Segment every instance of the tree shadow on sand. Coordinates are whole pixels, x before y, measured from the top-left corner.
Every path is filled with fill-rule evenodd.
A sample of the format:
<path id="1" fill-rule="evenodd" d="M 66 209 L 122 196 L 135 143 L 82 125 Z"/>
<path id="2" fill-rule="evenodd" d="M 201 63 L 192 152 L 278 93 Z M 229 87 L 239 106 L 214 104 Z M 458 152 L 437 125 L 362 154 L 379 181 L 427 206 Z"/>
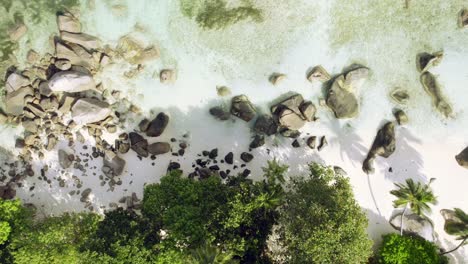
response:
<path id="1" fill-rule="evenodd" d="M 428 180 L 423 171 L 424 166 L 424 162 L 421 155 L 414 145 L 419 145 L 423 142 L 417 138 L 411 131 L 404 127 L 397 127 L 396 136 L 396 148 L 394 153 L 386 159 L 380 158 L 375 159 L 379 167 L 386 178 L 394 182 L 403 182 L 408 178 L 412 178 L 413 180 L 425 183 Z"/>
<path id="2" fill-rule="evenodd" d="M 338 144 L 340 151 L 340 158 L 344 161 L 345 157 L 355 166 L 361 166 L 362 162 L 366 156 L 367 149 L 364 145 L 360 136 L 356 133 L 354 128 L 348 123 L 342 125 L 339 120 L 333 119 L 329 122 L 329 126 L 334 135 L 330 139 L 330 143 L 332 146 Z"/>

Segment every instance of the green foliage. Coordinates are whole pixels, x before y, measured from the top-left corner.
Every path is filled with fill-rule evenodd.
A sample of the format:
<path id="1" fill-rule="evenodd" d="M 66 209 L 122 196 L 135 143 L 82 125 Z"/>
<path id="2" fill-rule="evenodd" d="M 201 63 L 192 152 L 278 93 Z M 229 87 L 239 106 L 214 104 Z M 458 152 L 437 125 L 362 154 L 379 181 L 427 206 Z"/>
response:
<path id="1" fill-rule="evenodd" d="M 378 256 L 379 263 L 384 264 L 419 264 L 423 263 L 428 264 L 437 264 L 448 263 L 448 259 L 438 254 L 438 249 L 436 245 L 420 237 L 414 236 L 402 236 L 392 233 L 383 236 L 383 243 L 379 251 Z"/>
<path id="2" fill-rule="evenodd" d="M 429 204 L 436 204 L 437 200 L 430 188 L 430 184 L 415 183 L 412 179 L 407 179 L 405 184 L 395 184 L 398 189 L 390 191 L 390 193 L 398 198 L 392 202 L 395 208 L 400 207 L 406 207 L 408 204 L 411 210 L 411 211 L 421 216 L 423 216 L 425 212 L 430 212 Z"/>
<path id="3" fill-rule="evenodd" d="M 468 238 L 468 215 L 464 211 L 459 208 L 454 208 L 454 214 L 455 218 L 454 219 L 446 220 L 444 227 L 445 232 L 450 235 L 457 236 L 456 240 L 460 240 Z"/>
<path id="4" fill-rule="evenodd" d="M 234 264 L 239 262 L 233 259 L 234 254 L 232 253 L 222 252 L 218 247 L 214 247 L 207 243 L 206 243 L 198 248 L 192 251 L 192 253 L 190 257 L 190 261 L 194 264 Z"/>
<path id="5" fill-rule="evenodd" d="M 310 177 L 299 177 L 293 179 L 285 196 L 285 203 L 281 209 L 279 222 L 281 242 L 287 250 L 285 258 L 291 263 L 359 263 L 366 262 L 371 253 L 371 242 L 366 235 L 367 218 L 355 200 L 348 179 L 341 175 L 335 173 L 331 168 L 322 166 L 318 164 L 310 164 Z"/>
<path id="6" fill-rule="evenodd" d="M 0 199 L 0 245 L 4 244 L 8 240 L 11 233 L 13 229 L 21 229 L 25 222 L 27 218 L 28 212 L 21 204 L 21 203 L 18 199 L 12 200 L 6 200 Z"/>
<path id="7" fill-rule="evenodd" d="M 50 217 L 26 227 L 20 232 L 13 232 L 9 249 L 14 259 L 14 263 L 77 263 L 79 259 L 79 248 L 84 245 L 97 228 L 97 224 L 100 219 L 99 215 L 88 213 L 81 213 L 77 214 L 67 214 L 57 217 Z"/>
<path id="8" fill-rule="evenodd" d="M 216 30 L 223 29 L 236 23 L 243 20 L 251 19 L 257 22 L 262 21 L 262 15 L 261 10 L 255 8 L 250 0 L 242 0 L 242 5 L 234 7 L 229 7 L 227 1 L 223 0 L 180 0 L 180 5 L 182 13 L 186 16 L 195 20 L 199 26 L 205 29 L 214 29 Z"/>

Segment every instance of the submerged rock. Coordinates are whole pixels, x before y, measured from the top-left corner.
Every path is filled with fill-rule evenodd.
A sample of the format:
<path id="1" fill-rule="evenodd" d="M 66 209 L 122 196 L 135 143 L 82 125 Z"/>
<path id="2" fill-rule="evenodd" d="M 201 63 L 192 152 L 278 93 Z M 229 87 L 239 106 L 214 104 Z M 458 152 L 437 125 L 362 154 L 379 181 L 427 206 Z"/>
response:
<path id="1" fill-rule="evenodd" d="M 368 174 L 374 173 L 373 162 L 377 155 L 386 158 L 388 158 L 395 150 L 396 143 L 395 136 L 394 124 L 392 122 L 388 122 L 378 131 L 370 150 L 366 158 L 363 163 L 363 171 Z"/>
<path id="2" fill-rule="evenodd" d="M 315 82 L 316 81 L 324 83 L 325 82 L 329 81 L 331 78 L 330 74 L 320 65 L 318 65 L 311 69 L 307 75 L 307 79 L 311 82 Z"/>
<path id="3" fill-rule="evenodd" d="M 274 73 L 269 77 L 269 81 L 274 85 L 278 85 L 281 82 L 286 79 L 286 75 L 284 74 L 278 73 Z"/>
<path id="4" fill-rule="evenodd" d="M 109 157 L 107 154 L 104 159 L 103 166 L 102 170 L 106 176 L 110 177 L 119 176 L 121 175 L 125 167 L 126 163 L 126 161 L 117 155 L 113 155 L 113 157 Z"/>
<path id="5" fill-rule="evenodd" d="M 150 137 L 157 137 L 161 135 L 163 133 L 167 126 L 169 122 L 169 116 L 162 112 L 156 116 L 156 118 L 151 121 L 146 131 L 146 135 Z"/>
<path id="6" fill-rule="evenodd" d="M 165 69 L 160 72 L 160 82 L 163 83 L 173 83 L 176 79 L 176 75 L 174 70 L 169 69 Z"/>
<path id="7" fill-rule="evenodd" d="M 81 125 L 85 124 L 94 123 L 103 120 L 108 117 L 111 113 L 111 109 L 109 109 L 109 104 L 100 100 L 91 98 L 81 98 L 76 101 L 76 103 L 72 106 L 71 111 L 72 117 L 76 124 Z"/>
<path id="8" fill-rule="evenodd" d="M 465 8 L 460 11 L 459 16 L 458 23 L 459 27 L 464 28 L 468 27 L 468 9 Z"/>
<path id="9" fill-rule="evenodd" d="M 94 80 L 92 76 L 81 72 L 75 71 L 62 71 L 55 74 L 51 78 L 48 83 L 50 89 L 54 92 L 79 92 L 89 90 L 94 90 L 96 87 Z"/>
<path id="10" fill-rule="evenodd" d="M 232 98 L 231 103 L 231 114 L 247 122 L 251 121 L 255 116 L 256 115 L 256 111 L 254 106 L 253 105 L 249 100 L 247 96 L 243 95 L 239 95 Z"/>
<path id="11" fill-rule="evenodd" d="M 254 157 L 253 155 L 247 152 L 243 152 L 240 157 L 241 159 L 242 160 L 247 163 L 251 161 Z"/>
<path id="12" fill-rule="evenodd" d="M 468 169 L 468 147 L 467 147 L 463 150 L 457 155 L 455 157 L 456 160 L 459 165 L 467 169 Z"/>
<path id="13" fill-rule="evenodd" d="M 217 95 L 223 97 L 231 95 L 231 92 L 229 88 L 225 86 L 218 86 L 217 88 L 216 86 L 217 94 Z"/>
<path id="14" fill-rule="evenodd" d="M 367 79 L 369 70 L 364 67 L 363 67 L 350 71 L 335 78 L 331 86 L 328 90 L 326 102 L 328 106 L 332 109 L 335 114 L 336 118 L 351 118 L 357 116 L 359 109 L 359 104 L 358 99 L 355 93 L 357 89 L 361 86 L 366 79 Z"/>
<path id="15" fill-rule="evenodd" d="M 8 37 L 9 35 L 10 40 L 15 42 L 22 38 L 26 33 L 27 33 L 28 29 L 24 23 L 20 22 L 18 22 L 10 27 L 7 31 Z"/>
<path id="16" fill-rule="evenodd" d="M 406 104 L 410 97 L 407 91 L 401 88 L 396 88 L 395 90 L 390 93 L 390 97 L 397 103 L 402 104 Z"/>
<path id="17" fill-rule="evenodd" d="M 216 118 L 220 120 L 224 121 L 229 119 L 231 115 L 229 111 L 220 106 L 216 106 L 209 109 L 209 113 Z"/>
<path id="18" fill-rule="evenodd" d="M 270 136 L 276 134 L 278 129 L 278 126 L 276 122 L 272 116 L 268 115 L 260 115 L 255 122 L 254 126 L 254 130 L 256 133 L 263 134 Z"/>
<path id="19" fill-rule="evenodd" d="M 73 161 L 74 160 L 70 159 L 70 155 L 65 151 L 61 149 L 59 150 L 58 151 L 58 159 L 60 166 L 64 169 L 66 169 L 70 167 Z"/>
<path id="20" fill-rule="evenodd" d="M 437 82 L 435 77 L 432 73 L 428 72 L 424 72 L 421 76 L 421 82 L 426 92 L 431 96 L 433 105 L 435 106 L 438 111 L 446 117 L 450 116 L 452 113 L 452 108 L 450 104 L 445 98 L 441 89 L 441 88 Z"/>
<path id="21" fill-rule="evenodd" d="M 265 144 L 265 140 L 264 136 L 260 135 L 255 135 L 254 139 L 252 141 L 249 146 L 249 148 L 253 149 L 263 146 Z"/>

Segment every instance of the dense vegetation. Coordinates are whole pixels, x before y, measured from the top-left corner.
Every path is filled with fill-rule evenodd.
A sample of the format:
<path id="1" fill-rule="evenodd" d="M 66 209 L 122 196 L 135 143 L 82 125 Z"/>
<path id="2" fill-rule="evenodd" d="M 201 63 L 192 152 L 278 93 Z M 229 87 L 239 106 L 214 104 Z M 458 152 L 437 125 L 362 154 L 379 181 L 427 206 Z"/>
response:
<path id="1" fill-rule="evenodd" d="M 437 264 L 448 263 L 448 259 L 438 253 L 438 247 L 434 244 L 420 237 L 414 236 L 403 236 L 396 234 L 388 234 L 383 237 L 383 243 L 379 251 L 379 263 L 384 264 L 419 264 L 423 263 L 430 264 Z"/>
<path id="2" fill-rule="evenodd" d="M 216 175 L 201 179 L 186 178 L 180 170 L 172 170 L 156 184 L 145 186 L 141 210 L 125 210 L 121 208 L 106 212 L 104 216 L 92 213 L 74 213 L 40 219 L 34 218 L 34 212 L 21 204 L 18 200 L 0 200 L 0 263 L 107 263 L 111 264 L 142 263 L 191 263 L 195 264 L 216 263 L 366 263 L 372 254 L 371 243 L 366 234 L 367 220 L 354 198 L 348 178 L 331 168 L 311 163 L 308 175 L 291 178 L 286 185 L 284 178 L 287 168 L 272 160 L 264 170 L 264 178 L 259 181 L 253 181 L 240 175 L 229 177 L 225 180 Z M 391 234 L 384 237 L 384 242 L 376 258 L 379 263 L 443 263 L 447 259 L 440 255 L 435 245 L 419 237 Z M 466 232 L 458 228 L 455 233 Z"/>

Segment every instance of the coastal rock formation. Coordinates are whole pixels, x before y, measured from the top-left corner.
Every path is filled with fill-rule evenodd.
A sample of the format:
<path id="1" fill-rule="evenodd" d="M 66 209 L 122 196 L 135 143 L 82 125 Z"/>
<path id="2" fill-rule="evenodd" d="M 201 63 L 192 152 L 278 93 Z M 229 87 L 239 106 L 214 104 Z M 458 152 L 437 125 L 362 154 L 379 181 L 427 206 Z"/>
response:
<path id="1" fill-rule="evenodd" d="M 291 130 L 298 130 L 304 126 L 307 121 L 313 121 L 315 118 L 316 107 L 309 101 L 304 101 L 304 100 L 301 94 L 296 94 L 283 101 L 276 105 L 272 106 L 271 111 L 277 119 L 279 124 L 284 128 Z"/>
<path id="2" fill-rule="evenodd" d="M 447 117 L 451 115 L 453 111 L 451 106 L 449 102 L 445 98 L 441 89 L 435 77 L 432 73 L 426 71 L 421 75 L 420 79 L 423 86 L 426 92 L 431 96 L 433 104 L 440 113 Z"/>
<path id="3" fill-rule="evenodd" d="M 57 40 L 55 46 L 55 54 L 58 59 L 65 59 L 69 60 L 72 65 L 81 66 L 90 69 L 96 68 L 98 63 L 93 57 L 91 53 L 81 46 L 77 44 L 68 42 L 60 41 L 62 40 Z"/>
<path id="4" fill-rule="evenodd" d="M 144 157 L 148 157 L 148 141 L 142 136 L 137 133 L 133 132 L 132 131 L 129 135 L 131 149 L 135 151 L 139 156 Z"/>
<path id="5" fill-rule="evenodd" d="M 316 81 L 324 83 L 325 82 L 329 81 L 331 78 L 330 74 L 320 65 L 316 66 L 309 71 L 307 75 L 307 79 L 311 82 L 316 82 Z"/>
<path id="6" fill-rule="evenodd" d="M 364 67 L 361 67 L 350 71 L 335 78 L 330 88 L 328 89 L 326 101 L 327 105 L 332 109 L 335 114 L 336 118 L 342 119 L 343 118 L 351 118 L 357 116 L 359 109 L 359 104 L 358 99 L 355 93 L 361 87 L 363 83 L 367 78 L 369 73 L 368 69 Z"/>
<path id="7" fill-rule="evenodd" d="M 151 121 L 146 131 L 146 135 L 150 137 L 157 137 L 161 135 L 163 133 L 167 126 L 169 122 L 169 116 L 162 112 L 156 116 L 156 118 Z"/>
<path id="8" fill-rule="evenodd" d="M 256 110 L 252 103 L 250 101 L 247 96 L 243 95 L 239 95 L 232 98 L 231 103 L 231 114 L 247 122 L 251 121 L 255 116 L 256 114 Z"/>
<path id="9" fill-rule="evenodd" d="M 7 31 L 8 37 L 9 35 L 10 40 L 15 42 L 19 40 L 27 33 L 28 29 L 24 23 L 22 22 L 17 22 L 9 27 Z"/>
<path id="10" fill-rule="evenodd" d="M 420 216 L 416 214 L 405 214 L 403 217 L 403 228 L 404 232 L 412 234 L 416 234 L 430 241 L 434 241 L 434 228 L 431 222 L 427 219 Z M 391 226 L 397 230 L 400 230 L 401 224 L 401 213 L 395 215 L 391 218 L 389 222 Z"/>
<path id="11" fill-rule="evenodd" d="M 363 163 L 363 167 L 362 168 L 364 172 L 371 175 L 374 171 L 373 163 L 377 155 L 386 158 L 388 158 L 395 150 L 395 145 L 396 145 L 394 124 L 392 122 L 388 122 L 378 131 L 370 150 L 366 158 Z"/>
<path id="12" fill-rule="evenodd" d="M 70 92 L 68 93 L 78 92 L 95 89 L 96 87 L 94 80 L 90 75 L 81 72 L 75 71 L 62 71 L 53 75 L 51 79 L 49 80 L 48 85 L 51 91 L 56 92 Z"/>
<path id="13" fill-rule="evenodd" d="M 18 73 L 14 72 L 7 77 L 7 78 L 5 82 L 5 86 L 7 93 L 10 93 L 15 91 L 22 87 L 24 87 L 30 85 L 30 80 L 26 77 Z"/>
<path id="14" fill-rule="evenodd" d="M 61 39 L 68 42 L 75 43 L 89 50 L 94 50 L 99 48 L 100 47 L 100 43 L 99 39 L 93 36 L 89 35 L 85 33 L 72 33 L 64 31 L 61 31 L 60 34 Z"/>
<path id="15" fill-rule="evenodd" d="M 422 72 L 426 71 L 440 63 L 443 57 L 443 52 L 437 52 L 432 54 L 425 52 L 418 54 L 416 58 L 418 71 Z"/>
<path id="16" fill-rule="evenodd" d="M 23 108 L 27 105 L 28 97 L 30 98 L 34 95 L 34 91 L 32 87 L 30 86 L 25 86 L 27 87 L 22 87 L 15 90 L 11 92 L 8 92 L 5 99 L 5 110 L 4 108 L 5 113 L 16 116 L 21 115 L 23 112 Z"/>
<path id="17" fill-rule="evenodd" d="M 455 158 L 458 164 L 463 167 L 468 169 L 468 147 L 465 148 L 465 149 L 461 151 L 458 155 L 455 156 Z"/>
<path id="18" fill-rule="evenodd" d="M 100 100 L 92 98 L 82 98 L 77 100 L 75 104 L 72 106 L 71 111 L 72 117 L 76 124 L 81 125 L 85 124 L 94 123 L 103 120 L 110 115 L 111 111 L 109 108 L 109 104 Z"/>

